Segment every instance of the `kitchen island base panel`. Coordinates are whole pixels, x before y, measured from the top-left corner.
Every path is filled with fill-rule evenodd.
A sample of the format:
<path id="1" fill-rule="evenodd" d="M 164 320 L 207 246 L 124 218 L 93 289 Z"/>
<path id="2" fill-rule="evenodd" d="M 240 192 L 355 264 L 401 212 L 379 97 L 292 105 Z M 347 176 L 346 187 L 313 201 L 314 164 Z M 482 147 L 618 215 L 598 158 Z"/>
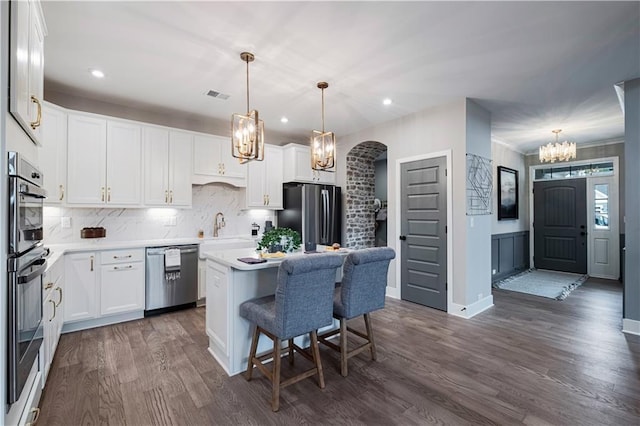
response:
<path id="1" fill-rule="evenodd" d="M 220 265 L 208 259 L 207 266 L 207 332 L 210 341 L 209 350 L 227 373 L 232 376 L 246 370 L 252 334 L 251 323 L 240 317 L 239 312 L 239 307 L 244 301 L 256 298 L 274 294 L 277 283 L 277 267 L 252 271 L 242 271 Z M 258 351 L 265 352 L 272 347 L 272 343 L 267 337 L 259 340 Z"/>

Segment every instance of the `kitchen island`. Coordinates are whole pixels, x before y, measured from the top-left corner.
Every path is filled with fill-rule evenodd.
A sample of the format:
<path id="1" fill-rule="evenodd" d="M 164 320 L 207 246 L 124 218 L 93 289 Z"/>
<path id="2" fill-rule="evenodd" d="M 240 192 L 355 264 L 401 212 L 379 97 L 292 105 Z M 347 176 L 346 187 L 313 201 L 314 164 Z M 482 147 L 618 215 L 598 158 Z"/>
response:
<path id="1" fill-rule="evenodd" d="M 239 305 L 247 300 L 274 294 L 276 288 L 278 267 L 283 260 L 295 256 L 314 256 L 300 252 L 292 253 L 283 258 L 270 260 L 264 263 L 248 264 L 236 259 L 246 257 L 257 257 L 257 253 L 252 249 L 235 249 L 223 251 L 207 251 L 200 254 L 206 258 L 206 331 L 209 338 L 209 351 L 228 374 L 232 376 L 246 370 L 252 334 L 251 323 L 239 316 Z M 258 353 L 272 349 L 272 341 L 262 336 L 259 342 Z M 336 254 L 346 255 L 346 249 Z M 342 272 L 338 271 L 337 280 Z M 301 345 L 303 339 L 299 338 Z"/>

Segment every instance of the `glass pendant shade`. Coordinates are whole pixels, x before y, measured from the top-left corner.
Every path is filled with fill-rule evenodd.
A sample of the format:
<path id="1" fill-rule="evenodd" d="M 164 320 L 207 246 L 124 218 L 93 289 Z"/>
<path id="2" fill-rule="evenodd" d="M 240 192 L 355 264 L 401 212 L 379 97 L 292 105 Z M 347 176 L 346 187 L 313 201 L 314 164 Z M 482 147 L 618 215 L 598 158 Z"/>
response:
<path id="1" fill-rule="evenodd" d="M 576 144 L 573 142 L 564 141 L 563 143 L 558 143 L 558 136 L 562 129 L 557 129 L 552 131 L 552 132 L 556 134 L 556 139 L 555 143 L 549 143 L 540 147 L 539 150 L 539 158 L 540 162 L 548 162 L 553 163 L 556 161 L 568 161 L 576 158 Z"/>
<path id="2" fill-rule="evenodd" d="M 232 152 L 233 157 L 237 158 L 243 163 L 253 160 L 262 161 L 264 158 L 264 123 L 259 118 L 258 110 L 250 110 L 249 105 L 249 62 L 254 61 L 254 55 L 248 52 L 242 52 L 240 56 L 242 60 L 246 62 L 247 90 L 247 114 L 233 114 L 231 126 Z"/>
<path id="3" fill-rule="evenodd" d="M 324 82 L 319 82 L 316 86 L 322 90 L 322 131 L 313 130 L 311 136 L 311 168 L 314 170 L 334 172 L 335 170 L 335 134 L 332 132 L 325 132 L 324 125 L 324 89 L 328 88 L 328 83 Z"/>

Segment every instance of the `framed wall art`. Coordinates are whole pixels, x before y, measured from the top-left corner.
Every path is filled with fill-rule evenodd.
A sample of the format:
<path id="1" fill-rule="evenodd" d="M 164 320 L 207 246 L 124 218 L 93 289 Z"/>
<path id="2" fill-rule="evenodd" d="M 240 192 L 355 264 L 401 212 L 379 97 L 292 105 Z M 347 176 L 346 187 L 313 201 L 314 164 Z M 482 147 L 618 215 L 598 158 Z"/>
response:
<path id="1" fill-rule="evenodd" d="M 518 171 L 516 170 L 501 166 L 498 166 L 498 220 L 513 220 L 518 219 Z"/>

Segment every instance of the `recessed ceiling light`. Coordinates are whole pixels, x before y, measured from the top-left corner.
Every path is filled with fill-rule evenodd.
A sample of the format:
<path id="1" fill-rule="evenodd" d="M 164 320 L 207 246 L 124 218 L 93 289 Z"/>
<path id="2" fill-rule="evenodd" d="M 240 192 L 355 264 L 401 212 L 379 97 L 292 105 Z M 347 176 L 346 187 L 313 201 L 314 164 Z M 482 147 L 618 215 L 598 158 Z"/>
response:
<path id="1" fill-rule="evenodd" d="M 89 70 L 91 74 L 91 75 L 97 78 L 104 78 L 105 76 L 104 72 L 100 71 L 102 70 L 95 69 L 91 69 Z"/>
<path id="2" fill-rule="evenodd" d="M 288 123 L 288 118 L 283 116 L 280 121 L 283 123 Z"/>
<path id="3" fill-rule="evenodd" d="M 392 100 L 389 98 L 387 98 L 383 100 L 383 104 L 386 105 L 390 105 L 392 104 Z"/>

